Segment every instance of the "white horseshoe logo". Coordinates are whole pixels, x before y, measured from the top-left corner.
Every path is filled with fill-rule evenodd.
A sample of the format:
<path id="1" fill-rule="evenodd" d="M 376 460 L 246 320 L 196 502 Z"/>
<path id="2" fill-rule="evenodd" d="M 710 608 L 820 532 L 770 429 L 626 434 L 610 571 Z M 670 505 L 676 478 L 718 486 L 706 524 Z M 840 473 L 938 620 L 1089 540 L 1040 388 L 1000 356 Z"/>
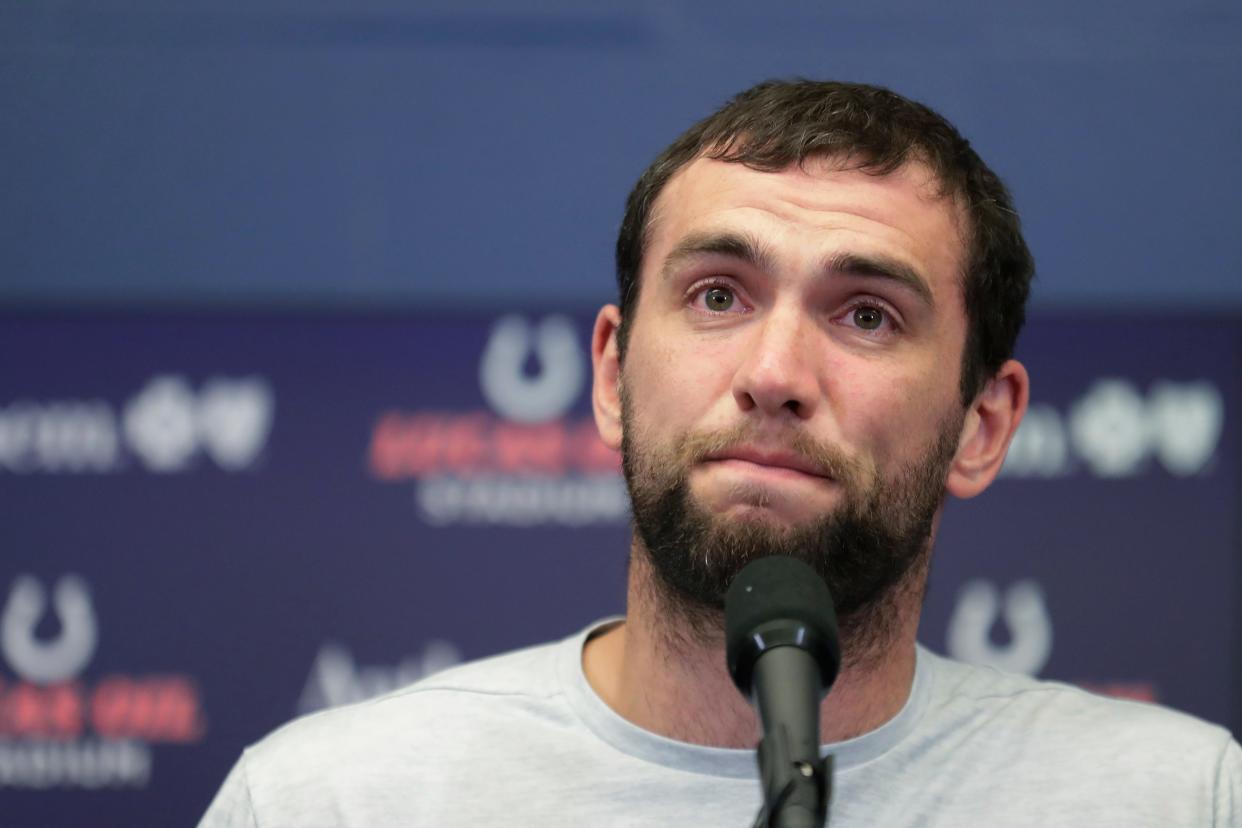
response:
<path id="1" fill-rule="evenodd" d="M 948 625 L 947 646 L 950 655 L 963 661 L 1036 676 L 1047 662 L 1052 650 L 1052 623 L 1039 585 L 1034 580 L 1023 580 L 1011 586 L 1006 592 L 1002 610 L 998 587 L 989 581 L 978 579 L 966 583 L 960 590 L 957 603 Z M 990 641 L 989 632 L 998 615 L 1002 614 L 1010 634 L 1011 643 L 1001 648 Z"/>
<path id="2" fill-rule="evenodd" d="M 497 322 L 487 343 L 480 365 L 480 384 L 484 396 L 496 412 L 511 420 L 530 423 L 552 420 L 564 414 L 581 391 L 584 375 L 582 352 L 572 321 L 562 316 L 551 316 L 544 319 L 533 332 L 526 320 L 518 316 L 505 316 Z M 541 370 L 535 377 L 527 377 L 522 367 L 533 347 Z"/>
<path id="3" fill-rule="evenodd" d="M 86 583 L 77 575 L 66 575 L 56 583 L 52 602 L 61 626 L 61 633 L 55 640 L 41 641 L 35 636 L 35 629 L 47 606 L 47 595 L 41 583 L 30 575 L 22 575 L 15 580 L 0 623 L 0 647 L 13 670 L 24 679 L 39 684 L 49 684 L 69 679 L 79 674 L 93 656 L 97 642 L 97 626 Z"/>

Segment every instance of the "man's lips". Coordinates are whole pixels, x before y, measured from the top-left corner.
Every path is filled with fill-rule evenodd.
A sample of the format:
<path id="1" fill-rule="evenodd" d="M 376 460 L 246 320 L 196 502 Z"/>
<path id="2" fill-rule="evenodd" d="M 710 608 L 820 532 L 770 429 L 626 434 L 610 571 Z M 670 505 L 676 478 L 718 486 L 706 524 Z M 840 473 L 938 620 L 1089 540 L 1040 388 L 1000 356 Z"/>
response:
<path id="1" fill-rule="evenodd" d="M 734 465 L 744 469 L 747 465 L 757 467 L 756 471 L 765 471 L 779 473 L 783 472 L 826 479 L 832 479 L 830 475 L 822 468 L 794 453 L 778 450 L 768 450 L 755 447 L 738 447 L 712 453 L 705 458 L 705 463 L 718 463 Z"/>

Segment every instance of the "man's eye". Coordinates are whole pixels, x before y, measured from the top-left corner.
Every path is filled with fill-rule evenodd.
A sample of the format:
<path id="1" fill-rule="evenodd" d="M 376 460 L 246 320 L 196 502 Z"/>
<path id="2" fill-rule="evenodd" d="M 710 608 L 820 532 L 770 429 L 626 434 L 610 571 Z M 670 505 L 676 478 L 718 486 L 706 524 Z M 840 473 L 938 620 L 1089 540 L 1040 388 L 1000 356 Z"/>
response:
<path id="1" fill-rule="evenodd" d="M 718 312 L 728 311 L 733 305 L 735 301 L 735 297 L 733 291 L 727 288 L 719 287 L 713 287 L 707 289 L 704 294 L 704 303 L 706 308 L 711 311 Z"/>
<path id="2" fill-rule="evenodd" d="M 861 329 L 870 331 L 877 330 L 884 324 L 885 313 L 882 309 L 872 306 L 861 306 L 854 309 L 852 313 L 854 323 Z"/>

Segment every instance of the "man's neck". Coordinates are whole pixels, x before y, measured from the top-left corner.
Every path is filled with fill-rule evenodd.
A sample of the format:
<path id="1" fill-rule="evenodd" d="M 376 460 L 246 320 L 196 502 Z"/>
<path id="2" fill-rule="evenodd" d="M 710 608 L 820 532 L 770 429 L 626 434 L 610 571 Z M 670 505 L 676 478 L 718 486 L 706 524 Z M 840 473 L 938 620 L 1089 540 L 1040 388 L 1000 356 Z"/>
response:
<path id="1" fill-rule="evenodd" d="M 659 600 L 645 556 L 636 549 L 631 561 L 625 622 L 588 641 L 582 662 L 589 684 L 616 713 L 641 728 L 678 741 L 720 747 L 753 748 L 760 736 L 757 716 L 732 683 L 725 666 L 723 620 L 717 635 L 675 635 L 669 625 L 676 623 Z M 867 658 L 851 657 L 849 640 L 843 642 L 846 657 L 838 677 L 821 708 L 821 742 L 838 742 L 874 730 L 895 716 L 907 700 L 913 680 L 920 595 L 910 595 L 893 604 L 897 615 L 885 642 L 872 642 Z"/>

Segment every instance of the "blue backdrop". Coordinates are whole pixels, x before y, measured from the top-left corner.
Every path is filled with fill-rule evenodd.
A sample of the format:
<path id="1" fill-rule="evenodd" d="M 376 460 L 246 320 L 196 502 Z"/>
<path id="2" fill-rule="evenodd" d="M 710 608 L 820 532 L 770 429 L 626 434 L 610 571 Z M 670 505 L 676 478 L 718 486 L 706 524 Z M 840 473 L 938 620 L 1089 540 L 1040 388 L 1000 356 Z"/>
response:
<path id="1" fill-rule="evenodd" d="M 739 90 L 769 76 L 808 75 L 886 84 L 947 114 L 1013 188 L 1041 267 L 1037 303 L 1242 307 L 1242 250 L 1235 227 L 1242 212 L 1242 169 L 1236 150 L 1242 127 L 1242 7 L 1230 0 L 1136 0 L 1120 3 L 875 0 L 867 3 L 635 2 L 552 2 L 325 0 L 293 5 L 267 0 L 231 6 L 188 0 L 157 4 L 123 0 L 0 4 L 0 157 L 6 159 L 0 197 L 0 298 L 8 300 L 400 303 L 415 307 L 463 303 L 593 303 L 610 294 L 611 248 L 625 194 L 642 169 L 675 135 Z"/>
<path id="2" fill-rule="evenodd" d="M 33 356 L 11 362 L 0 407 L 0 486 L 6 549 L 0 596 L 0 773 L 6 825 L 65 824 L 183 824 L 200 812 L 242 747 L 298 713 L 363 698 L 454 662 L 565 635 L 623 607 L 628 510 L 615 456 L 598 442 L 589 414 L 588 315 L 194 314 L 79 313 L 0 318 L 0 353 Z M 1240 322 L 1173 318 L 1061 316 L 1034 321 L 1021 347 L 1035 380 L 1034 404 L 996 487 L 979 499 L 948 505 L 920 638 L 959 657 L 1173 705 L 1226 725 L 1238 726 L 1238 433 L 1227 414 L 1238 405 Z"/>

